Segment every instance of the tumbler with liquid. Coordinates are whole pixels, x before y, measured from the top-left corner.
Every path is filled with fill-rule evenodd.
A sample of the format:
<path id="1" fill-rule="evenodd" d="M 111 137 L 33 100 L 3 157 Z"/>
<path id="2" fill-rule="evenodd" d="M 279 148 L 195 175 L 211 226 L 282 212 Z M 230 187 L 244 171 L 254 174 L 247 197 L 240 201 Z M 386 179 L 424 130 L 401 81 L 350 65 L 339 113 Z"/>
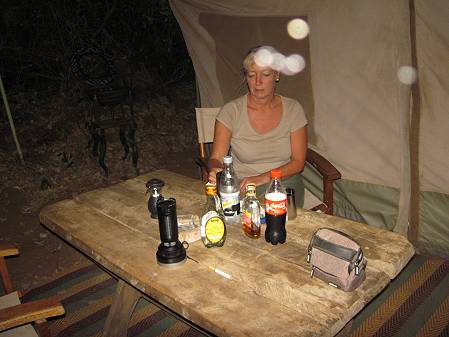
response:
<path id="1" fill-rule="evenodd" d="M 295 195 L 295 189 L 293 188 L 286 188 L 287 200 L 287 221 L 295 219 L 297 217 L 297 213 Z"/>

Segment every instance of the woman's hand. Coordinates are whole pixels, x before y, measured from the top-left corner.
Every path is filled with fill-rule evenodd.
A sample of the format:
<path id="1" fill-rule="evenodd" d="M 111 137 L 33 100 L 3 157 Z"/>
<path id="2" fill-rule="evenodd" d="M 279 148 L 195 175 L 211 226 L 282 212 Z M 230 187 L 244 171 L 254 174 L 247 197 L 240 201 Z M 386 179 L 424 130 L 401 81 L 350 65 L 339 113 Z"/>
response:
<path id="1" fill-rule="evenodd" d="M 265 184 L 269 182 L 269 177 L 267 180 L 267 174 L 263 174 L 256 176 L 252 176 L 244 178 L 240 181 L 240 191 L 243 193 L 245 193 L 246 187 L 249 183 L 252 183 L 258 186 Z"/>
<path id="2" fill-rule="evenodd" d="M 217 179 L 217 173 L 222 171 L 222 168 L 214 167 L 209 170 L 208 181 L 209 182 L 216 185 L 218 184 L 216 177 Z"/>

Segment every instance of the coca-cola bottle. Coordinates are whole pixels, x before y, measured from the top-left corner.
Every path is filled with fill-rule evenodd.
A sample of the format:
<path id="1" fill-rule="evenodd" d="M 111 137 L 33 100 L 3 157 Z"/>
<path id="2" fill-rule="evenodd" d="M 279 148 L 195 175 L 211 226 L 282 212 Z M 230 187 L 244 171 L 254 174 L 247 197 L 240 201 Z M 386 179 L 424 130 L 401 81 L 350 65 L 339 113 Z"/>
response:
<path id="1" fill-rule="evenodd" d="M 232 156 L 228 155 L 223 158 L 224 168 L 220 178 L 219 185 L 219 190 L 220 198 L 226 222 L 229 223 L 235 223 L 239 221 L 240 217 L 240 195 L 239 182 L 237 177 L 233 169 L 233 160 Z"/>
<path id="2" fill-rule="evenodd" d="M 283 244 L 286 240 L 286 231 L 285 226 L 287 210 L 287 195 L 281 183 L 281 170 L 277 169 L 273 169 L 271 172 L 271 182 L 267 189 L 265 196 L 265 211 L 266 221 L 265 240 L 274 245 L 279 243 Z"/>

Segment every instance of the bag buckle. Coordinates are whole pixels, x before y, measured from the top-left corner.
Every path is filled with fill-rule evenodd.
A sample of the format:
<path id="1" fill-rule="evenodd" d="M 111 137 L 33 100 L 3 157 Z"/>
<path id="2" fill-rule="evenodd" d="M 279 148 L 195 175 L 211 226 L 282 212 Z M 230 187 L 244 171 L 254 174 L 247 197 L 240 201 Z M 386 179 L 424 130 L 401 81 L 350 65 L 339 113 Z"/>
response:
<path id="1" fill-rule="evenodd" d="M 359 263 L 360 265 L 360 263 L 363 259 L 363 253 L 361 250 L 360 253 L 355 263 L 355 274 L 358 275 L 359 275 L 360 271 Z"/>

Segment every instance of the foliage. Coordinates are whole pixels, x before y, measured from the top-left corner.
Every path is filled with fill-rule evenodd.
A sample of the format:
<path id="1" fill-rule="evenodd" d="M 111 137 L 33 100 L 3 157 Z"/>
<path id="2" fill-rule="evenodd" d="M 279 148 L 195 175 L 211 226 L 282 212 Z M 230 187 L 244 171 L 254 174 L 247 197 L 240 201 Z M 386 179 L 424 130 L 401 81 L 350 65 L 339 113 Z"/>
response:
<path id="1" fill-rule="evenodd" d="M 149 86 L 158 86 L 179 80 L 187 75 L 192 75 L 192 68 L 179 27 L 166 0 L 100 0 L 96 1 L 84 0 L 63 0 L 59 1 L 45 0 L 18 0 L 2 6 L 0 26 L 0 72 L 10 88 L 17 90 L 40 90 L 48 88 L 57 88 L 64 91 L 70 68 L 71 58 L 78 50 L 93 46 L 106 52 L 111 58 L 124 61 L 137 80 Z"/>

